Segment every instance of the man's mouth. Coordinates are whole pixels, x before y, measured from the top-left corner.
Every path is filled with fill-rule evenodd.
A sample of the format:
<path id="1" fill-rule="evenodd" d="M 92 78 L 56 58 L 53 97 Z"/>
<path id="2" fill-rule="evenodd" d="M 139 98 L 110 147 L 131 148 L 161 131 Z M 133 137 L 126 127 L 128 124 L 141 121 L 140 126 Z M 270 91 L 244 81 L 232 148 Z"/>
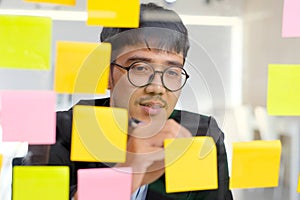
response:
<path id="1" fill-rule="evenodd" d="M 157 95 L 153 96 L 149 96 L 140 98 L 139 100 L 134 103 L 136 104 L 140 104 L 138 105 L 144 106 L 156 108 L 167 108 L 168 106 L 167 107 L 167 103 L 164 99 L 163 100 L 161 96 Z"/>
<path id="2" fill-rule="evenodd" d="M 156 115 L 160 113 L 162 109 L 163 108 L 159 105 L 144 104 L 140 104 L 142 109 L 146 114 L 151 115 Z"/>
<path id="3" fill-rule="evenodd" d="M 160 113 L 163 109 L 166 109 L 166 103 L 164 101 L 160 101 L 160 98 L 155 97 L 157 98 L 149 97 L 148 99 L 147 97 L 144 99 L 140 99 L 139 103 L 138 103 L 141 107 L 144 112 L 149 115 L 156 115 Z"/>
<path id="4" fill-rule="evenodd" d="M 140 103 L 140 106 L 151 107 L 149 108 L 158 109 L 165 107 L 164 106 L 160 104 L 155 103 L 151 103 L 149 102 L 147 103 Z"/>

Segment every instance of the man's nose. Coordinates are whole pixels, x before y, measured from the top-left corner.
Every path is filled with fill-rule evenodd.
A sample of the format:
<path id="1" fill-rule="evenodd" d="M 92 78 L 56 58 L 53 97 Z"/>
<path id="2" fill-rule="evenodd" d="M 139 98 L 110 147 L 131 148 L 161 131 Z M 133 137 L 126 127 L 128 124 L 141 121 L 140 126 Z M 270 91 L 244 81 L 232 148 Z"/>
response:
<path id="1" fill-rule="evenodd" d="M 146 86 L 145 90 L 148 94 L 149 93 L 161 94 L 166 92 L 166 88 L 164 86 L 162 82 L 162 72 L 158 71 L 155 71 L 155 73 L 149 77 L 149 81 L 150 81 L 149 85 Z"/>
<path id="2" fill-rule="evenodd" d="M 149 77 L 149 81 L 152 83 L 161 84 L 163 85 L 162 81 L 164 80 L 162 80 L 163 72 L 161 71 L 154 71 L 154 73 Z"/>

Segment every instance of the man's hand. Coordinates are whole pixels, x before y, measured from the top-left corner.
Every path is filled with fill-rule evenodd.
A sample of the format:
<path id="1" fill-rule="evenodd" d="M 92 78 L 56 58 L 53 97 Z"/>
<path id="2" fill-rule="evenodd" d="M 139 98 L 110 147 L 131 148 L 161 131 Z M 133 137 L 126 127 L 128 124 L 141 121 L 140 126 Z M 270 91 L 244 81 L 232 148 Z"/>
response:
<path id="1" fill-rule="evenodd" d="M 124 163 L 117 164 L 116 167 L 123 167 L 127 166 L 132 167 L 133 171 L 133 181 L 132 192 L 142 185 L 151 183 L 156 180 L 162 175 L 164 174 L 164 140 L 170 138 L 192 137 L 190 132 L 175 121 L 171 119 L 162 121 L 160 120 L 152 121 L 151 123 L 139 125 L 130 132 L 127 147 L 127 155 L 126 162 Z"/>

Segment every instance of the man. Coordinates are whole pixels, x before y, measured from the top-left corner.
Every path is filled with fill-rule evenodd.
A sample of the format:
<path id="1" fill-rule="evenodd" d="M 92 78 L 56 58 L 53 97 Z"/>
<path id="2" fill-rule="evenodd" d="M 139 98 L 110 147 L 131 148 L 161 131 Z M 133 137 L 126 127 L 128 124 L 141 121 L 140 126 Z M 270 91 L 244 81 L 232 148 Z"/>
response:
<path id="1" fill-rule="evenodd" d="M 101 34 L 101 41 L 112 43 L 112 58 L 109 82 L 111 98 L 88 101 L 82 101 L 78 104 L 88 105 L 121 107 L 128 110 L 131 121 L 136 121 L 137 125 L 129 130 L 126 163 L 117 163 L 114 167 L 131 166 L 133 171 L 132 199 L 188 199 L 221 200 L 233 199 L 228 186 L 229 182 L 227 160 L 224 144 L 224 137 L 213 118 L 183 111 L 173 111 L 183 88 L 189 76 L 183 68 L 189 47 L 188 35 L 187 30 L 178 15 L 174 12 L 151 3 L 141 5 L 140 27 L 138 29 L 104 28 Z M 164 164 L 163 141 L 168 138 L 190 137 L 194 135 L 207 135 L 213 137 L 216 143 L 218 158 L 218 190 L 195 191 L 169 194 L 165 193 L 164 174 Z M 76 162 L 70 162 L 70 146 L 72 115 L 72 109 L 66 112 L 58 112 L 57 117 L 57 143 L 51 146 L 49 158 L 49 165 L 65 165 L 70 166 L 71 176 L 71 196 L 76 195 L 77 169 L 85 168 L 107 167 L 104 163 Z"/>

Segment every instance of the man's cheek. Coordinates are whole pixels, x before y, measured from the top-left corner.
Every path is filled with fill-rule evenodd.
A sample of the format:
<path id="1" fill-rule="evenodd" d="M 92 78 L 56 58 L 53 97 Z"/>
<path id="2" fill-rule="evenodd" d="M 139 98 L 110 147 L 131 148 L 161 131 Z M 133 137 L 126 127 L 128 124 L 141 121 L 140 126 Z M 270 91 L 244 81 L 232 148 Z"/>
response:
<path id="1" fill-rule="evenodd" d="M 113 100 L 114 105 L 112 105 L 118 107 L 127 108 L 128 110 L 130 100 L 131 100 L 133 95 L 136 90 L 136 88 L 131 85 L 128 81 L 126 76 L 122 76 L 115 85 L 113 91 L 112 89 L 111 97 Z"/>

